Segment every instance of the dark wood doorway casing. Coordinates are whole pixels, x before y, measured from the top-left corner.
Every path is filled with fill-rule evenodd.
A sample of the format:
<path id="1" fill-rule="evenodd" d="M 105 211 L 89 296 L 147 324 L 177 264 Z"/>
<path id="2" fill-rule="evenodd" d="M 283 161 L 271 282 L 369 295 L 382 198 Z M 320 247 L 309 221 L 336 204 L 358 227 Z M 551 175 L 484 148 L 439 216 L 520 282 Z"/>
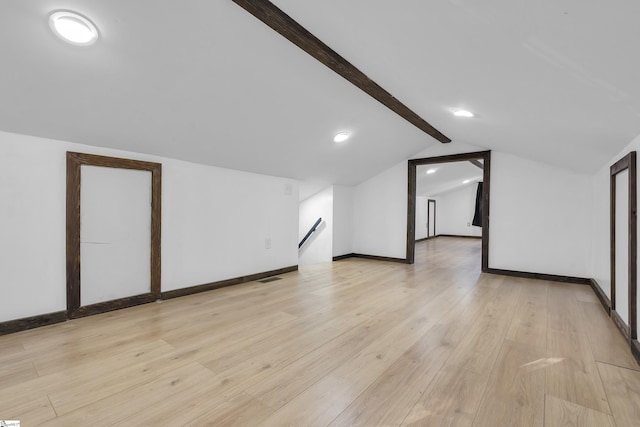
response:
<path id="1" fill-rule="evenodd" d="M 432 199 L 428 199 L 427 204 L 427 238 L 432 238 L 437 236 L 436 225 L 436 200 Z M 430 233 L 431 227 L 431 210 L 433 209 L 433 232 L 434 230 L 433 237 Z M 433 208 L 432 207 L 433 204 Z"/>
<path id="2" fill-rule="evenodd" d="M 67 152 L 67 182 L 66 205 L 66 265 L 67 287 L 67 318 L 76 318 L 155 301 L 161 297 L 161 186 L 162 164 L 140 161 L 71 152 Z M 80 247 L 80 219 L 81 169 L 83 165 L 146 171 L 151 172 L 151 233 L 150 252 L 151 256 L 150 287 L 150 292 L 143 294 L 85 306 L 81 306 Z"/>
<path id="3" fill-rule="evenodd" d="M 489 268 L 489 228 L 490 206 L 490 187 L 491 155 L 491 151 L 476 152 L 417 159 L 412 159 L 408 161 L 408 200 L 407 213 L 406 264 L 413 264 L 415 261 L 415 227 L 416 205 L 416 172 L 417 166 L 441 163 L 458 162 L 482 159 L 484 164 L 483 175 L 482 216 L 482 271 L 487 272 Z"/>
<path id="4" fill-rule="evenodd" d="M 637 341 L 637 316 L 636 312 L 637 284 L 637 219 L 636 215 L 637 197 L 637 179 L 636 152 L 632 151 L 610 167 L 610 272 L 611 286 L 610 290 L 611 302 L 611 316 L 614 322 L 629 341 Z M 629 325 L 626 325 L 616 310 L 616 182 L 616 175 L 626 170 L 629 172 L 628 201 L 628 289 L 628 309 Z"/>

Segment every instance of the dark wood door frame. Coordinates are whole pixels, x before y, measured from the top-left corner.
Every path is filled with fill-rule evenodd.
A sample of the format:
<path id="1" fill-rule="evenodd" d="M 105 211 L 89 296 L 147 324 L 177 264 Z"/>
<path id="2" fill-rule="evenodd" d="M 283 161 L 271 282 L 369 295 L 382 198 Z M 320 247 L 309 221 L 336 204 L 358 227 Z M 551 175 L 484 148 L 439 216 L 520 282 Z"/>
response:
<path id="1" fill-rule="evenodd" d="M 610 242 L 611 316 L 623 335 L 630 341 L 637 340 L 637 325 L 636 306 L 637 284 L 637 220 L 636 216 L 637 196 L 637 179 L 636 152 L 632 151 L 610 167 Z M 625 325 L 616 310 L 616 273 L 615 269 L 616 255 L 616 175 L 626 170 L 629 172 L 628 200 L 628 273 L 629 287 L 628 291 L 629 307 L 629 325 Z"/>
<path id="2" fill-rule="evenodd" d="M 67 318 L 76 318 L 159 300 L 161 292 L 161 164 L 156 163 L 109 157 L 72 152 L 67 152 L 67 183 L 66 206 L 66 264 L 67 286 Z M 151 255 L 150 292 L 143 294 L 81 307 L 80 270 L 80 207 L 81 165 L 149 171 L 152 175 L 151 227 Z"/>
<path id="3" fill-rule="evenodd" d="M 476 152 L 417 159 L 412 159 L 408 161 L 408 202 L 407 213 L 406 264 L 413 264 L 415 261 L 415 229 L 416 185 L 416 172 L 417 166 L 441 163 L 457 162 L 482 159 L 484 164 L 483 175 L 482 216 L 482 271 L 487 272 L 489 268 L 489 233 L 490 201 L 490 187 L 491 155 L 491 151 Z"/>
<path id="4" fill-rule="evenodd" d="M 427 238 L 431 238 L 436 237 L 437 234 L 436 229 L 436 200 L 432 199 L 428 199 L 427 204 Z M 430 217 L 431 205 L 433 202 L 433 213 L 434 211 L 433 220 L 433 225 L 434 235 L 430 237 Z"/>

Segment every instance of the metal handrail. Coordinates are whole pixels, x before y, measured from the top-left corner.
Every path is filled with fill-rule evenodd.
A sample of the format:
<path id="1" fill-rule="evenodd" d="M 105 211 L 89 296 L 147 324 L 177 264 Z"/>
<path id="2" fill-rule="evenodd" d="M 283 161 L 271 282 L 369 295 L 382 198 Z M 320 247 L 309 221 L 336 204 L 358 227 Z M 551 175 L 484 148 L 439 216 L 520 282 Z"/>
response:
<path id="1" fill-rule="evenodd" d="M 300 249 L 302 246 L 311 235 L 315 232 L 317 228 L 320 224 L 322 222 L 322 218 L 319 218 L 314 224 L 304 237 L 299 244 L 298 248 Z"/>

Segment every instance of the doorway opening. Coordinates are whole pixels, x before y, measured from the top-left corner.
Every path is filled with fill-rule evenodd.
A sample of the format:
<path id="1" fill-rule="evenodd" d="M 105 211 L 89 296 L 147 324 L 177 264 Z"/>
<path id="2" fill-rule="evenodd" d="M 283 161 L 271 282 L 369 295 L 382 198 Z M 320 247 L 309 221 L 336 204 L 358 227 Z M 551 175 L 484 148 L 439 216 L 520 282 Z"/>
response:
<path id="1" fill-rule="evenodd" d="M 437 201 L 433 199 L 428 199 L 427 202 L 427 239 L 434 238 L 437 236 L 436 223 Z"/>
<path id="2" fill-rule="evenodd" d="M 465 162 L 473 164 L 477 169 L 478 176 L 466 179 L 461 183 L 466 184 L 479 183 L 475 201 L 475 211 L 468 222 L 469 228 L 473 224 L 479 226 L 482 241 L 481 258 L 481 270 L 486 273 L 489 268 L 489 218 L 491 155 L 490 151 L 477 152 L 408 160 L 408 194 L 406 252 L 406 263 L 411 264 L 415 263 L 416 222 L 418 178 L 418 168 L 422 166 L 432 166 L 443 164 Z M 427 236 L 432 230 L 434 237 L 442 234 L 435 220 L 435 209 L 434 209 L 433 228 L 424 231 Z M 436 167 L 425 169 L 424 174 L 431 175 L 437 173 Z M 425 222 L 426 227 L 432 228 L 429 220 Z M 427 198 L 427 207 L 431 206 Z"/>

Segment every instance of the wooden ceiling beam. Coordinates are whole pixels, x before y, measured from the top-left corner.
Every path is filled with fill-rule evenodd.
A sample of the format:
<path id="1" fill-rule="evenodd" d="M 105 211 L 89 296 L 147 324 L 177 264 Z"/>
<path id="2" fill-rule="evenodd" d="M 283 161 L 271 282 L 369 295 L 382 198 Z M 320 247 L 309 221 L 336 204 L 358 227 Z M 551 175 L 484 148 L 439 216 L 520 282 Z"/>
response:
<path id="1" fill-rule="evenodd" d="M 481 169 L 484 169 L 484 165 L 479 160 L 475 160 L 469 160 L 469 162 Z"/>
<path id="2" fill-rule="evenodd" d="M 390 109 L 415 126 L 442 143 L 448 143 L 452 140 L 440 132 L 371 79 L 307 30 L 284 12 L 268 0 L 232 0 L 237 4 L 323 64 Z"/>

